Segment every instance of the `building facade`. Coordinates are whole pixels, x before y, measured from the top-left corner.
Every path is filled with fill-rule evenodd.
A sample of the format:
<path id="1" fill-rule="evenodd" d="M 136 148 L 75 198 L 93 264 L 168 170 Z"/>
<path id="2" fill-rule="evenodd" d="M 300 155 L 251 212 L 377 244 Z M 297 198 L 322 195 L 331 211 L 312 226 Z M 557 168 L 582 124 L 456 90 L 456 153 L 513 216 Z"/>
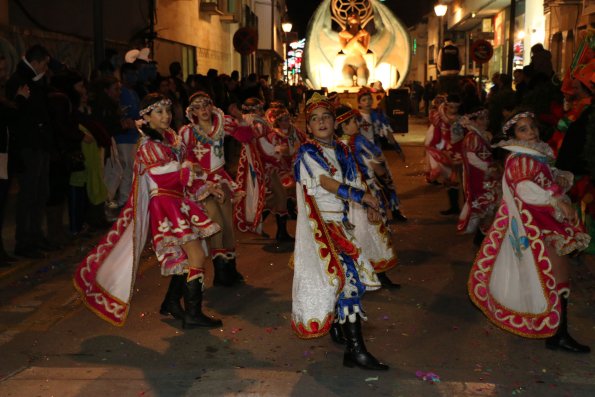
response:
<path id="1" fill-rule="evenodd" d="M 268 8 L 259 0 L 138 0 L 132 1 L 110 0 L 77 1 L 59 0 L 21 0 L 17 3 L 6 0 L 0 0 L 0 49 L 9 60 L 18 59 L 31 44 L 39 43 L 47 47 L 56 58 L 70 66 L 88 75 L 100 61 L 105 49 L 118 54 L 120 64 L 126 51 L 133 48 L 152 47 L 152 59 L 158 63 L 159 72 L 164 75 L 169 74 L 168 67 L 171 62 L 177 61 L 182 63 L 185 75 L 197 73 L 205 74 L 209 69 L 216 69 L 220 73 L 228 73 L 236 69 L 244 76 L 253 72 L 278 69 L 264 54 L 270 54 L 269 59 L 283 60 L 282 42 L 280 38 L 281 15 L 285 8 L 284 1 L 268 0 Z M 241 27 L 250 27 L 258 30 L 259 35 L 258 50 L 249 55 L 241 56 L 233 47 L 233 36 Z M 95 37 L 101 37 L 100 46 L 96 44 Z"/>

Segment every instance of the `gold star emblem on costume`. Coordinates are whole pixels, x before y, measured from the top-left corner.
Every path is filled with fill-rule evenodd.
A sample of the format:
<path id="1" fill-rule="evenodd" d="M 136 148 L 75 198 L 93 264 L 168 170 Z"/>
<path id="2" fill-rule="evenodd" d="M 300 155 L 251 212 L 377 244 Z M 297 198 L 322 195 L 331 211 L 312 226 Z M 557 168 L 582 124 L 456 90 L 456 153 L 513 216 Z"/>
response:
<path id="1" fill-rule="evenodd" d="M 198 160 L 200 161 L 204 155 L 210 152 L 210 149 L 206 147 L 199 142 L 197 142 L 195 147 L 193 148 L 193 152 Z"/>

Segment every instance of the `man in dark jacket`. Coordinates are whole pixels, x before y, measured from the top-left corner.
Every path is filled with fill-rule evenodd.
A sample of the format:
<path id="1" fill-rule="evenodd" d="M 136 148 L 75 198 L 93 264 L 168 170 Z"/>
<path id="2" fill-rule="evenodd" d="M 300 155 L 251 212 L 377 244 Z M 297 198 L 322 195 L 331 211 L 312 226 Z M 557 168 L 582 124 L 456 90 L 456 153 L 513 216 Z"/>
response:
<path id="1" fill-rule="evenodd" d="M 40 258 L 44 255 L 40 251 L 52 248 L 43 234 L 42 225 L 45 212 L 45 207 L 49 193 L 49 164 L 50 156 L 49 149 L 52 145 L 52 135 L 50 129 L 50 121 L 47 104 L 47 86 L 44 76 L 47 70 L 50 59 L 49 53 L 43 46 L 35 45 L 28 49 L 25 55 L 18 64 L 16 70 L 7 82 L 6 87 L 6 96 L 10 101 L 16 97 L 18 89 L 24 85 L 28 86 L 31 94 L 20 108 L 15 123 L 10 127 L 15 140 L 15 155 L 17 163 L 16 175 L 20 187 L 18 197 L 16 212 L 16 238 L 15 255 L 31 258 Z"/>

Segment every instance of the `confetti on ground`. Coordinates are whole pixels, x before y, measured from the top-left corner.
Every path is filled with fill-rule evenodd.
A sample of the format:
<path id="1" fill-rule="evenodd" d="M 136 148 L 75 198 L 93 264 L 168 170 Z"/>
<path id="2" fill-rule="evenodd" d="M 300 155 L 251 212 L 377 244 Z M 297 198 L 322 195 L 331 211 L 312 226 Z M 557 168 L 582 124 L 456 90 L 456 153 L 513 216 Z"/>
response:
<path id="1" fill-rule="evenodd" d="M 426 381 L 433 384 L 436 383 L 440 383 L 440 378 L 437 374 L 430 372 L 425 372 L 417 370 L 415 374 L 420 379 L 424 381 Z"/>
<path id="2" fill-rule="evenodd" d="M 273 331 L 274 330 L 270 327 L 266 327 L 264 330 L 266 331 L 264 332 L 271 334 Z"/>
<path id="3" fill-rule="evenodd" d="M 375 377 L 369 377 L 365 379 L 365 383 L 366 382 L 378 381 L 379 379 L 379 377 L 377 376 Z"/>
<path id="4" fill-rule="evenodd" d="M 241 328 L 232 328 L 231 332 L 232 334 L 236 334 L 242 330 Z"/>

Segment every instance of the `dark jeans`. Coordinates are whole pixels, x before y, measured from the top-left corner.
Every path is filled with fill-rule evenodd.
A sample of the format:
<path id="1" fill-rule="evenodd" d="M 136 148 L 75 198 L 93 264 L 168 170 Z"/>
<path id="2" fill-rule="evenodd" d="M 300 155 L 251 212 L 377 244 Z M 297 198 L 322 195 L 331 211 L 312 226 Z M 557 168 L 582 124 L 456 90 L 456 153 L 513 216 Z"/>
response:
<path id="1" fill-rule="evenodd" d="M 24 162 L 24 170 L 17 174 L 19 186 L 19 190 L 16 209 L 16 230 L 15 237 L 17 249 L 25 249 L 34 247 L 39 240 L 44 239 L 42 228 L 45 207 L 49 196 L 49 153 L 41 149 L 26 148 L 21 150 L 21 155 Z"/>
<path id="2" fill-rule="evenodd" d="M 9 190 L 10 184 L 10 180 L 4 179 L 0 179 L 0 244 L 3 242 L 1 241 L 3 228 L 5 208 Z"/>
<path id="3" fill-rule="evenodd" d="M 85 220 L 86 211 L 89 204 L 88 201 L 86 187 L 69 186 L 68 197 L 69 223 L 69 230 L 71 234 L 76 235 L 82 231 Z"/>

